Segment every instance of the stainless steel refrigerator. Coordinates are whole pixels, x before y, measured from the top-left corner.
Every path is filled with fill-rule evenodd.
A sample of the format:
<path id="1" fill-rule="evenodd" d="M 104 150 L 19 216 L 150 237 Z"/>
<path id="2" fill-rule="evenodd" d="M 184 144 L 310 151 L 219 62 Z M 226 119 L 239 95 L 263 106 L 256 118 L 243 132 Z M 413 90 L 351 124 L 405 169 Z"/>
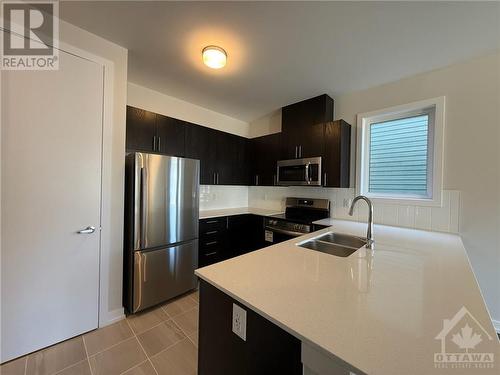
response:
<path id="1" fill-rule="evenodd" d="M 198 264 L 199 177 L 200 165 L 198 160 L 135 152 L 126 155 L 124 250 L 124 305 L 129 313 L 134 313 L 172 298 L 195 288 L 197 284 L 194 272 Z"/>

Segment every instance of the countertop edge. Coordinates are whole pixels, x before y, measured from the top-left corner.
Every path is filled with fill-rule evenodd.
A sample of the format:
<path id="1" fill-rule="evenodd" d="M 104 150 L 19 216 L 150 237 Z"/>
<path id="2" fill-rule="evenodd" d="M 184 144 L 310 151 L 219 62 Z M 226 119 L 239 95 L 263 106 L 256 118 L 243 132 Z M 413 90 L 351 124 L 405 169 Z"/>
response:
<path id="1" fill-rule="evenodd" d="M 234 216 L 248 214 L 256 215 L 265 217 L 266 216 L 278 215 L 283 213 L 283 210 L 276 210 L 264 209 L 252 207 L 238 207 L 234 208 L 227 208 L 204 210 L 199 210 L 199 219 L 206 219 L 220 217 L 230 216 Z"/>

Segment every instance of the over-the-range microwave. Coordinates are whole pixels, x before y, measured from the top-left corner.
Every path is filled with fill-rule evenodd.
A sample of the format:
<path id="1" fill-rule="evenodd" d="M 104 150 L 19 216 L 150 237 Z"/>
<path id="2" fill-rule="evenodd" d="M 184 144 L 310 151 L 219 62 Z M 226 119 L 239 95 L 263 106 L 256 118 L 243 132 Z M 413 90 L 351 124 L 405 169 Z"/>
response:
<path id="1" fill-rule="evenodd" d="M 307 158 L 287 160 L 282 160 L 277 162 L 277 184 L 283 186 L 321 186 L 321 167 L 322 157 L 315 157 L 313 158 Z"/>

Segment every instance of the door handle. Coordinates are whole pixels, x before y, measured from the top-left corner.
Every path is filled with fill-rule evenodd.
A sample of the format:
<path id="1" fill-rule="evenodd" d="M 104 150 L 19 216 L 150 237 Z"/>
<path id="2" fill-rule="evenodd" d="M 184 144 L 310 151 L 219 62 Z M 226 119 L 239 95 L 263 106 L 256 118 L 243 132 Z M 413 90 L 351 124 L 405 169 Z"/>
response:
<path id="1" fill-rule="evenodd" d="M 93 226 L 87 226 L 86 228 L 78 231 L 77 233 L 80 234 L 91 234 L 95 232 L 96 228 Z"/>

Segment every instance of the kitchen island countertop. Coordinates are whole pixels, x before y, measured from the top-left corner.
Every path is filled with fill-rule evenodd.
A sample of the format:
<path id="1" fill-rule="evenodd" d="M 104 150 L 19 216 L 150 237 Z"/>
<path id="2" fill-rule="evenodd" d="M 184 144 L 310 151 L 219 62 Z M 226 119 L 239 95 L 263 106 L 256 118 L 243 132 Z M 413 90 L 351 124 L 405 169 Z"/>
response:
<path id="1" fill-rule="evenodd" d="M 443 329 L 444 319 L 452 319 L 464 306 L 484 328 L 482 351 L 494 352 L 498 361 L 500 345 L 461 240 L 458 235 L 375 225 L 375 248 L 373 252 L 362 248 L 345 259 L 296 246 L 300 242 L 331 231 L 359 236 L 366 236 L 366 223 L 326 219 L 316 223 L 331 226 L 326 229 L 284 242 L 197 270 L 198 276 L 309 345 L 336 360 L 341 360 L 368 374 L 439 374 L 444 370 L 435 367 L 434 354 L 441 351 L 441 343 L 436 337 Z M 470 369 L 452 369 L 454 374 L 470 373 Z M 481 374 L 498 373 L 497 369 L 481 369 Z M 454 344 L 447 351 L 456 352 L 462 351 Z"/>

